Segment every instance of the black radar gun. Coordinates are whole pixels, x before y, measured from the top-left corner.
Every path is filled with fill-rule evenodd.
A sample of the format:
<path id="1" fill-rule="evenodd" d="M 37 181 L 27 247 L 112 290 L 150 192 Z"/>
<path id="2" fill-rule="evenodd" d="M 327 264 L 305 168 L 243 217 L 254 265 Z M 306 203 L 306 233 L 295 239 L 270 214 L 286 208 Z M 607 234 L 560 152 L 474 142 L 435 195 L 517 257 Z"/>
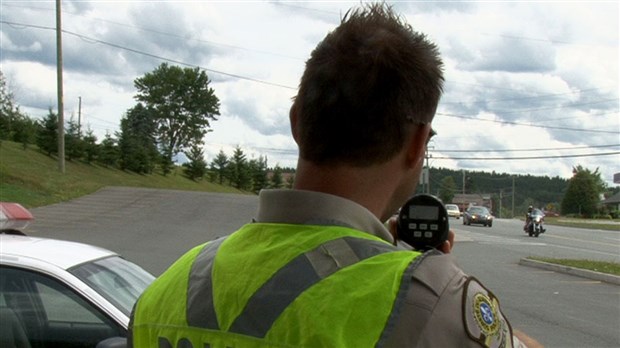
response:
<path id="1" fill-rule="evenodd" d="M 397 232 L 399 238 L 417 250 L 423 251 L 435 248 L 441 245 L 447 240 L 449 232 L 449 221 L 447 212 L 442 202 L 434 196 L 427 194 L 417 194 L 412 197 L 402 206 L 398 215 Z"/>

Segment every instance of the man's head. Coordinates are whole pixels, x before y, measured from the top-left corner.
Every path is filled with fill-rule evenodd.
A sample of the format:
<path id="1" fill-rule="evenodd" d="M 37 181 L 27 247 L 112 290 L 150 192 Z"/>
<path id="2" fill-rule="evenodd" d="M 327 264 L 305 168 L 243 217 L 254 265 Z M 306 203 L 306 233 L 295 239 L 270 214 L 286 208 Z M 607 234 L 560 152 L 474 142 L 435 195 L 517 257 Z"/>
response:
<path id="1" fill-rule="evenodd" d="M 295 118 L 293 133 L 300 149 L 300 158 L 321 165 L 343 164 L 360 167 L 387 162 L 401 150 L 407 137 L 417 125 L 430 123 L 434 116 L 442 91 L 443 77 L 442 64 L 437 47 L 422 34 L 414 31 L 385 4 L 374 4 L 347 13 L 339 26 L 316 47 L 306 65 L 297 96 L 291 110 L 291 117 Z"/>

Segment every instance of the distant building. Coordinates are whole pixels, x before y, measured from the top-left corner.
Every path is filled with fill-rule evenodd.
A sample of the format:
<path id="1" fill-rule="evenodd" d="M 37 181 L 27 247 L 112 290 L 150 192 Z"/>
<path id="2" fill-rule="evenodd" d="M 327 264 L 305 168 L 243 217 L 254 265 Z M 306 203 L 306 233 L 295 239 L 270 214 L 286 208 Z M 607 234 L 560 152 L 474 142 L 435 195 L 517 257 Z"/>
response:
<path id="1" fill-rule="evenodd" d="M 471 206 L 483 206 L 488 208 L 492 213 L 493 209 L 493 204 L 491 198 L 491 194 L 486 194 L 455 194 L 454 198 L 452 199 L 452 203 L 458 205 L 462 212 Z"/>
<path id="2" fill-rule="evenodd" d="M 611 209 L 620 210 L 620 192 L 606 199 L 601 201 L 601 203 L 605 205 L 609 208 Z"/>

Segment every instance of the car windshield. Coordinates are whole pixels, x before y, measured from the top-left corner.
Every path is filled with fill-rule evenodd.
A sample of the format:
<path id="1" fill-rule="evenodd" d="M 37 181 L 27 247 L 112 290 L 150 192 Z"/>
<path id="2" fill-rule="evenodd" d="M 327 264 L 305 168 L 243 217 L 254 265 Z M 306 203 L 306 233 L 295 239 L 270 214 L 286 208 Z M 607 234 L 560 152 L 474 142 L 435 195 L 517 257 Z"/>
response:
<path id="1" fill-rule="evenodd" d="M 458 210 L 458 207 L 455 205 L 446 205 L 446 209 L 449 210 Z"/>
<path id="2" fill-rule="evenodd" d="M 470 213 L 477 214 L 488 214 L 488 212 L 486 208 L 482 207 L 473 207 L 469 209 Z"/>
<path id="3" fill-rule="evenodd" d="M 113 304 L 126 315 L 129 316 L 133 306 L 141 294 L 154 279 L 155 277 L 138 266 L 118 256 L 106 258 L 80 265 L 68 271 L 80 279 L 90 287 Z"/>

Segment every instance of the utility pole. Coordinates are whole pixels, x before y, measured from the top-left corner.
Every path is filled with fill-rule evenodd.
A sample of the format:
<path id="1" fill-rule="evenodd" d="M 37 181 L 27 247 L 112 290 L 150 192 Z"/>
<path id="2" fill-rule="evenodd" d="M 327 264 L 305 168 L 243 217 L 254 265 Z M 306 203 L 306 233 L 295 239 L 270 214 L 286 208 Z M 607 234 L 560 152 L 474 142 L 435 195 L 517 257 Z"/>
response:
<path id="1" fill-rule="evenodd" d="M 465 182 L 466 184 L 465 170 L 462 170 L 462 178 L 463 176 L 462 183 L 462 192 L 464 196 L 465 193 Z"/>
<path id="2" fill-rule="evenodd" d="M 62 51 L 62 40 L 61 17 L 61 0 L 56 0 L 56 28 L 57 50 L 57 87 L 58 109 L 58 164 L 60 172 L 64 174 L 65 172 L 65 157 L 64 126 L 64 116 L 63 93 L 63 74 Z"/>
<path id="3" fill-rule="evenodd" d="M 500 189 L 499 198 L 499 206 L 498 217 L 501 218 L 502 204 L 503 189 Z"/>
<path id="4" fill-rule="evenodd" d="M 81 137 L 81 99 L 82 99 L 80 95 L 78 98 L 79 99 L 78 110 L 78 133 Z"/>
<path id="5" fill-rule="evenodd" d="M 514 207 L 515 193 L 515 179 L 513 175 L 512 180 L 512 216 L 514 219 L 515 215 Z"/>

